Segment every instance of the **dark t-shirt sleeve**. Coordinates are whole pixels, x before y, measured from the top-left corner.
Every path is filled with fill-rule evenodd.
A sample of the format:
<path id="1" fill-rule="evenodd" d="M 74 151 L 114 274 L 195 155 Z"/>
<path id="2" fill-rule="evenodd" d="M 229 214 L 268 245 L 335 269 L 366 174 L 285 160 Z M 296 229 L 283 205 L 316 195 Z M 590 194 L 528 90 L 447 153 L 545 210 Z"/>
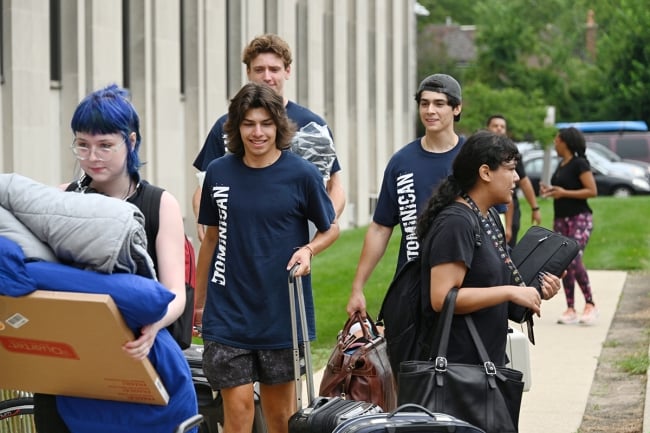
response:
<path id="1" fill-rule="evenodd" d="M 215 123 L 209 132 L 199 153 L 193 162 L 193 166 L 200 171 L 206 171 L 209 164 L 212 160 L 219 158 L 225 155 L 225 149 L 226 147 L 223 135 L 224 133 L 223 126 L 228 116 L 224 115 L 215 122 Z"/>
<path id="2" fill-rule="evenodd" d="M 433 227 L 434 232 L 431 243 L 431 249 L 428 261 L 430 268 L 441 264 L 455 262 L 463 262 L 468 269 L 470 269 L 473 261 L 474 253 L 475 227 L 466 215 L 462 215 L 461 212 L 455 209 L 446 211 L 437 218 Z"/>

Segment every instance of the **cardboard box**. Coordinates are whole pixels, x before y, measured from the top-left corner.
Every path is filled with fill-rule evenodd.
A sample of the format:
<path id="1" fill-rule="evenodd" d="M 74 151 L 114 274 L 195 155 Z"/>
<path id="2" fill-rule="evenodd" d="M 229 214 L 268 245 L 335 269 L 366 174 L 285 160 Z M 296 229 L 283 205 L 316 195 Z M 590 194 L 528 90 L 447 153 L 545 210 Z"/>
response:
<path id="1" fill-rule="evenodd" d="M 107 295 L 37 290 L 29 295 L 21 297 L 0 296 L 0 388 L 61 395 L 163 405 L 167 404 L 169 397 L 157 373 L 148 359 L 138 361 L 123 353 L 122 345 L 133 338 L 133 333 L 126 325 L 112 298 Z"/>

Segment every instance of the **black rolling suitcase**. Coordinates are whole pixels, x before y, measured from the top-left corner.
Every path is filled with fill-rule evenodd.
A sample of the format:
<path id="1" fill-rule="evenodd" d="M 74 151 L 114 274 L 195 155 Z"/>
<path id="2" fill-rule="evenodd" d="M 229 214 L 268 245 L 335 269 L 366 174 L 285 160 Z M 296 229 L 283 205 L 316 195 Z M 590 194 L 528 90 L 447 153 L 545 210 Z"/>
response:
<path id="1" fill-rule="evenodd" d="M 482 429 L 449 415 L 440 413 L 434 413 L 419 405 L 413 404 L 406 404 L 399 407 L 390 413 L 371 414 L 347 420 L 340 424 L 334 429 L 333 433 L 443 433 L 485 433 Z"/>
<path id="2" fill-rule="evenodd" d="M 199 432 L 201 432 L 200 428 L 203 425 L 204 419 L 203 415 L 198 414 L 191 417 L 184 421 L 175 429 L 174 433 L 184 433 L 188 432 L 195 427 L 199 426 Z"/>
<path id="3" fill-rule="evenodd" d="M 364 415 L 383 412 L 380 407 L 372 403 L 347 400 L 337 397 L 315 397 L 311 356 L 302 283 L 302 279 L 294 276 L 296 266 L 290 270 L 289 281 L 289 293 L 291 316 L 294 359 L 294 368 L 296 388 L 296 401 L 298 410 L 289 420 L 289 433 L 330 433 L 341 423 L 348 419 Z M 296 315 L 296 297 L 298 302 L 301 330 L 303 338 L 304 362 L 309 405 L 303 408 L 302 399 L 302 390 L 300 356 Z"/>

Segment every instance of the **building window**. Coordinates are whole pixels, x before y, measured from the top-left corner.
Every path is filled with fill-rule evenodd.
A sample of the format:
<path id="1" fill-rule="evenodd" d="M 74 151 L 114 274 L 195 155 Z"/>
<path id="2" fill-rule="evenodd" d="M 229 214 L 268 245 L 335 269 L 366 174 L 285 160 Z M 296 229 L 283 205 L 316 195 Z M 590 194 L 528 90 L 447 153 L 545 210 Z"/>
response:
<path id="1" fill-rule="evenodd" d="M 294 51 L 294 62 L 296 63 L 298 72 L 295 76 L 297 84 L 297 102 L 307 105 L 309 100 L 308 87 L 309 54 L 308 47 L 309 34 L 307 29 L 308 17 L 308 6 L 307 1 L 303 0 L 296 3 L 296 45 Z"/>
<path id="2" fill-rule="evenodd" d="M 243 46 L 242 37 L 241 17 L 242 13 L 242 5 L 240 0 L 228 0 L 226 5 L 227 27 L 227 57 L 226 55 L 227 66 L 226 71 L 227 87 L 228 95 L 235 95 L 241 87 L 241 55 Z"/>
<path id="3" fill-rule="evenodd" d="M 130 19 L 129 0 L 122 0 L 122 51 L 123 63 L 122 61 L 123 69 L 123 87 L 128 89 L 130 86 L 130 42 L 131 38 L 130 27 Z"/>
<path id="4" fill-rule="evenodd" d="M 0 84 L 4 84 L 5 80 L 4 75 L 4 40 L 3 35 L 4 27 L 3 29 L 4 7 L 4 1 L 0 0 Z"/>
<path id="5" fill-rule="evenodd" d="M 325 111 L 324 116 L 328 121 L 332 129 L 335 129 L 335 119 L 334 114 L 335 100 L 334 96 L 335 90 L 335 49 L 334 51 L 335 37 L 334 29 L 335 23 L 333 0 L 328 0 L 326 4 L 326 10 L 324 20 L 324 50 L 323 50 L 325 74 L 324 75 Z"/>
<path id="6" fill-rule="evenodd" d="M 180 43 L 180 91 L 181 95 L 185 95 L 185 36 L 184 38 L 185 30 L 185 4 L 184 0 L 180 0 L 179 2 L 180 14 L 179 12 Z"/>
<path id="7" fill-rule="evenodd" d="M 264 14 L 265 12 L 265 33 L 278 33 L 278 8 L 279 10 L 278 0 L 266 0 L 265 3 Z"/>
<path id="8" fill-rule="evenodd" d="M 60 0 L 49 0 L 50 42 L 50 79 L 54 86 L 60 85 L 62 75 L 61 54 L 61 7 Z"/>

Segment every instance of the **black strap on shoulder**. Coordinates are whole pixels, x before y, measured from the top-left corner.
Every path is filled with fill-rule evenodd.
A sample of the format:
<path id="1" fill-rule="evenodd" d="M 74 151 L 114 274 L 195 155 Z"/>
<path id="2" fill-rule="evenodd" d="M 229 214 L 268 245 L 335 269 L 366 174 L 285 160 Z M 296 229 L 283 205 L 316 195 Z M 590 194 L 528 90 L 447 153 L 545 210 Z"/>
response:
<path id="1" fill-rule="evenodd" d="M 155 253 L 155 240 L 157 236 L 159 228 L 159 213 L 161 197 L 164 190 L 153 186 L 143 181 L 141 185 L 142 190 L 141 203 L 139 207 L 145 218 L 145 229 L 147 237 L 148 245 L 147 249 L 155 264 L 157 264 L 157 257 Z"/>

